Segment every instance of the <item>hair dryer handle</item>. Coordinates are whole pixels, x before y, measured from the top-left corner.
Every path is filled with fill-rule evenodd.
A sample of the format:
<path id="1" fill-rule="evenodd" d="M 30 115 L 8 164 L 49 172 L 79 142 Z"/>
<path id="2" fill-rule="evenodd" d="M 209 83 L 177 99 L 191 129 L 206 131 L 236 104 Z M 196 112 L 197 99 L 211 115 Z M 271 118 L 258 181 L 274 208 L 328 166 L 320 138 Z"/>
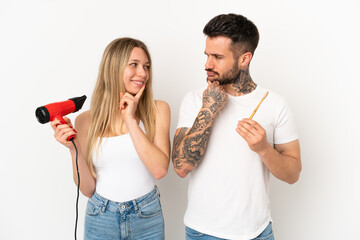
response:
<path id="1" fill-rule="evenodd" d="M 55 125 L 57 126 L 61 124 L 67 124 L 63 118 L 63 117 L 59 115 L 59 116 L 54 117 L 54 121 L 55 119 L 60 121 L 60 124 Z M 75 135 L 72 135 L 68 137 L 67 140 L 68 141 L 70 141 L 74 139 L 75 137 Z M 71 128 L 73 127 L 69 125 L 70 129 Z"/>

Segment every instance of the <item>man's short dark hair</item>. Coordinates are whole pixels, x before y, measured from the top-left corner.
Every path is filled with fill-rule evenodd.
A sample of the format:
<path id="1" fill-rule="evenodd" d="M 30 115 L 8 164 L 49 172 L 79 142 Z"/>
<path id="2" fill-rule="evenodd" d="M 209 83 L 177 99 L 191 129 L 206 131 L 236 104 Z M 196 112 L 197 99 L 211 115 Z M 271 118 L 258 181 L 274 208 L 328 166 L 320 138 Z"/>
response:
<path id="1" fill-rule="evenodd" d="M 241 15 L 235 14 L 221 14 L 211 19 L 206 25 L 203 30 L 204 34 L 211 38 L 213 37 L 224 36 L 230 38 L 232 41 L 232 50 L 234 54 L 234 58 L 236 55 L 237 57 L 246 52 L 251 52 L 253 55 L 258 43 L 259 39 L 259 35 L 258 30 L 254 23 L 245 17 Z"/>

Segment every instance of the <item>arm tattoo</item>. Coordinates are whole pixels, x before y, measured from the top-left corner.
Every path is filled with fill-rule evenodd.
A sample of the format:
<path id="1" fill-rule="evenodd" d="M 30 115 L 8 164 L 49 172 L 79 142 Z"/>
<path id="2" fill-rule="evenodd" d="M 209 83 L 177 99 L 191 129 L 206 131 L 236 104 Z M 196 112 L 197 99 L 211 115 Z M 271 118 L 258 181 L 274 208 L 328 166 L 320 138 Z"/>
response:
<path id="1" fill-rule="evenodd" d="M 208 141 L 210 136 L 212 125 L 212 115 L 209 110 L 205 109 L 200 111 L 191 129 L 185 128 L 181 128 L 174 138 L 174 143 L 172 155 L 173 163 L 174 167 L 179 170 L 185 167 L 184 164 L 191 165 L 191 169 L 187 168 L 183 170 L 187 173 L 197 166 L 203 158 L 205 153 Z"/>
<path id="2" fill-rule="evenodd" d="M 173 163 L 175 168 L 180 169 L 183 165 L 183 164 L 180 160 L 182 157 L 183 159 L 183 154 L 180 155 L 180 146 L 181 142 L 183 139 L 188 128 L 181 128 L 178 134 L 175 135 L 174 139 L 174 143 L 172 155 Z"/>
<path id="3" fill-rule="evenodd" d="M 203 110 L 201 111 L 200 111 L 193 125 L 193 126 L 190 131 L 189 134 L 191 134 L 200 130 L 203 130 L 211 120 L 211 115 L 208 111 L 204 110 Z"/>
<path id="4" fill-rule="evenodd" d="M 188 136 L 190 137 L 186 139 L 185 140 L 183 147 L 183 152 L 184 156 L 188 163 L 192 165 L 193 167 L 197 167 L 199 163 L 203 158 L 209 138 L 211 131 L 211 127 L 207 127 L 201 134 L 196 133 L 192 135 Z"/>
<path id="5" fill-rule="evenodd" d="M 178 131 L 174 138 L 174 144 L 172 156 L 173 162 L 175 169 L 180 170 L 187 173 L 199 165 L 200 162 L 204 157 L 212 128 L 213 120 L 215 116 L 224 106 L 227 100 L 227 95 L 224 89 L 217 84 L 210 83 L 203 93 L 202 100 L 203 100 L 202 107 L 195 120 L 191 129 L 183 128 Z"/>

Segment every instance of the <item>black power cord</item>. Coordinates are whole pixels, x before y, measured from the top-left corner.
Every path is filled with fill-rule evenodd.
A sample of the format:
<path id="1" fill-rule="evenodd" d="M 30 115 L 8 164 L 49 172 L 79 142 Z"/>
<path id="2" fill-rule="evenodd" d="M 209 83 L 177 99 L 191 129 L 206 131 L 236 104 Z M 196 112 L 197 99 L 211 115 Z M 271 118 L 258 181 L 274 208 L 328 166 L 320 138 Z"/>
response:
<path id="1" fill-rule="evenodd" d="M 78 214 L 78 208 L 79 194 L 80 178 L 78 164 L 78 152 L 75 142 L 74 144 L 74 140 L 73 137 L 70 141 L 72 142 L 75 148 L 76 152 L 76 168 L 78 180 L 77 190 L 76 207 L 76 212 L 75 229 L 75 240 L 77 239 L 77 230 Z"/>

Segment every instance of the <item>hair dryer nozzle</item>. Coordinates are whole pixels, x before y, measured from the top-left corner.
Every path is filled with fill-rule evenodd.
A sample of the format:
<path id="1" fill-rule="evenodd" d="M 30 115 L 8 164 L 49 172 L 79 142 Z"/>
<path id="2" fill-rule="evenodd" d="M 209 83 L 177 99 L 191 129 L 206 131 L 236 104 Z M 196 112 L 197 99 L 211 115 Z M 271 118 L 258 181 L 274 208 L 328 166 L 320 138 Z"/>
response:
<path id="1" fill-rule="evenodd" d="M 85 96 L 87 95 L 82 95 L 84 96 L 71 98 L 68 100 L 72 100 L 75 104 L 75 111 L 73 112 L 76 112 L 81 109 L 87 97 Z"/>
<path id="2" fill-rule="evenodd" d="M 50 121 L 50 115 L 46 107 L 42 106 L 37 108 L 35 113 L 36 115 L 37 120 L 41 123 L 44 124 Z"/>

